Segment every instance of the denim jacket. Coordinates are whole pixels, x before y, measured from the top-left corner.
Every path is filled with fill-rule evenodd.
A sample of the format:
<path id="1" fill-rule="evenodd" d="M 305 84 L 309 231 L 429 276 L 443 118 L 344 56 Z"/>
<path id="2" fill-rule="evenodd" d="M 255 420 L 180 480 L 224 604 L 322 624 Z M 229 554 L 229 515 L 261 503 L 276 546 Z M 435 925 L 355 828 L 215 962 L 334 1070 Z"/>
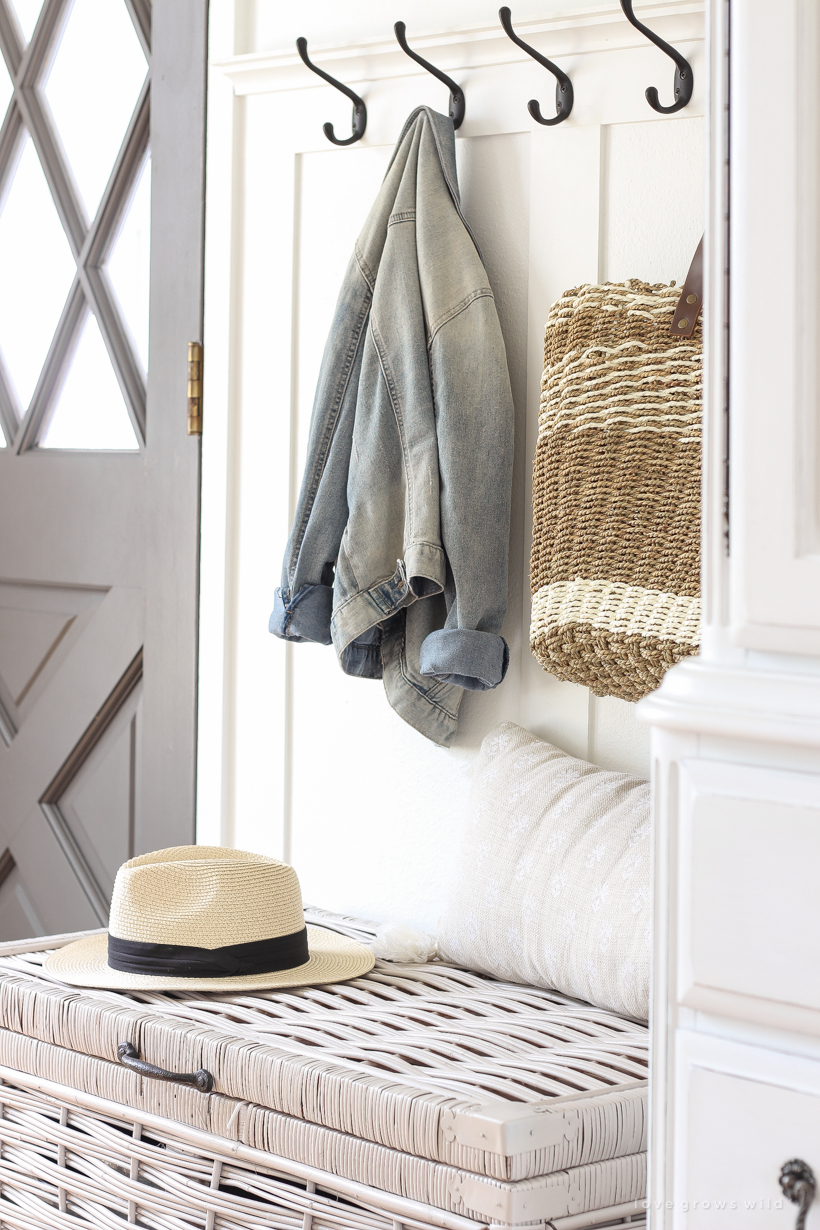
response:
<path id="1" fill-rule="evenodd" d="M 505 676 L 509 652 L 500 632 L 506 608 L 513 437 L 513 407 L 504 345 L 494 300 L 477 246 L 461 211 L 456 172 L 454 130 L 450 119 L 422 106 L 409 117 L 346 272 L 322 362 L 310 428 L 306 468 L 269 629 L 286 640 L 333 644 L 345 673 L 383 681 L 390 704 L 409 723 L 437 744 L 448 746 L 456 733 L 462 691 L 494 688 Z"/>

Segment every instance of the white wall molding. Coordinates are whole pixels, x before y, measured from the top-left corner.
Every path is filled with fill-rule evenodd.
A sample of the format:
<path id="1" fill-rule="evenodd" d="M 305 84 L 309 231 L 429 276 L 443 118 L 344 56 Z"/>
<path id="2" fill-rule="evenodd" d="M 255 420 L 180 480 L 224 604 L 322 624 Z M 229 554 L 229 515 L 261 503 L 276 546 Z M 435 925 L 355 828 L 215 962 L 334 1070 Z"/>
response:
<path id="1" fill-rule="evenodd" d="M 554 60 L 603 52 L 648 47 L 647 40 L 627 22 L 618 4 L 610 3 L 567 17 L 516 22 L 516 33 Z M 510 41 L 497 23 L 412 37 L 412 47 L 447 73 L 526 61 L 525 55 Z M 333 47 L 309 47 L 311 59 L 326 71 L 352 85 L 418 75 L 424 71 L 404 54 L 392 36 Z M 255 53 L 231 57 L 212 65 L 230 79 L 237 95 L 244 95 L 328 87 L 308 72 L 295 51 Z M 640 8 L 639 16 L 673 46 L 702 40 L 704 4 L 698 0 L 673 0 Z M 669 83 L 674 66 L 663 57 L 669 68 Z M 658 79 L 658 87 L 662 92 L 664 82 Z"/>
<path id="2" fill-rule="evenodd" d="M 664 730 L 714 735 L 724 739 L 750 740 L 757 742 L 820 748 L 820 676 L 817 662 L 808 664 L 796 659 L 791 670 L 787 659 L 780 661 L 778 670 L 748 665 L 728 666 L 691 657 L 683 662 L 667 675 L 659 689 L 640 702 L 638 712 L 642 719 Z"/>
<path id="3" fill-rule="evenodd" d="M 820 1034 L 820 1011 L 808 1007 L 737 993 L 723 989 L 695 986 L 685 992 L 680 999 L 681 1004 L 698 1012 L 705 1013 L 717 1019 L 748 1022 L 770 1030 L 782 1030 L 817 1038 Z"/>

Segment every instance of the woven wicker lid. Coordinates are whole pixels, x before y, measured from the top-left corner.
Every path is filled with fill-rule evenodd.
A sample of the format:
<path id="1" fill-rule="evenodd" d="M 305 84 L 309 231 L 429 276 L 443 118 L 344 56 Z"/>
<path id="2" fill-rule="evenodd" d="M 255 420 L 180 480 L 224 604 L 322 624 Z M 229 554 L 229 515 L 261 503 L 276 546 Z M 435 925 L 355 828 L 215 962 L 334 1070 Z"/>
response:
<path id="1" fill-rule="evenodd" d="M 299 882 L 295 869 L 273 858 L 220 847 L 184 846 L 149 853 L 127 861 L 117 872 L 112 896 L 108 934 L 86 937 L 55 952 L 46 959 L 47 972 L 73 985 L 93 987 L 218 990 L 307 985 L 345 980 L 366 973 L 375 963 L 370 949 L 351 939 L 313 926 L 306 929 L 309 960 L 294 960 L 288 968 L 223 976 L 141 973 L 115 968 L 109 963 L 109 936 L 135 947 L 169 945 L 182 956 L 192 951 L 207 952 L 297 937 L 305 928 Z"/>

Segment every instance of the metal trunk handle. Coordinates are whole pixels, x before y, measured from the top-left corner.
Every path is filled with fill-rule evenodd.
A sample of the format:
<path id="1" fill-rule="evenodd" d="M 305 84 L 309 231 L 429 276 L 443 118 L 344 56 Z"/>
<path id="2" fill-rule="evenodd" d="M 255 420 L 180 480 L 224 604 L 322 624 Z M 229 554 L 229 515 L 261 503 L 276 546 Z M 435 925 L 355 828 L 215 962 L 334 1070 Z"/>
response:
<path id="1" fill-rule="evenodd" d="M 118 1059 L 122 1065 L 142 1075 L 161 1080 L 191 1085 L 205 1094 L 213 1089 L 214 1081 L 213 1075 L 204 1068 L 192 1073 L 177 1073 L 162 1069 L 141 1059 L 138 1050 L 129 1041 L 118 1044 L 117 1051 Z"/>

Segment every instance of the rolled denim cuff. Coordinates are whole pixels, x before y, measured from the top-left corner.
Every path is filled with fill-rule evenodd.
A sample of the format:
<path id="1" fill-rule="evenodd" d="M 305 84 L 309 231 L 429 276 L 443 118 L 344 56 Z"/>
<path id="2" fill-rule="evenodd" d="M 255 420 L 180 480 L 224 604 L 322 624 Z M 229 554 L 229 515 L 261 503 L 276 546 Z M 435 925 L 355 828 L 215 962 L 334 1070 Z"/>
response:
<path id="1" fill-rule="evenodd" d="M 373 627 L 345 647 L 339 655 L 339 660 L 345 674 L 364 678 L 381 679 L 383 675 L 381 651 L 381 628 Z"/>
<path id="2" fill-rule="evenodd" d="M 505 676 L 509 661 L 509 649 L 503 638 L 497 635 L 468 629 L 444 629 L 430 633 L 422 643 L 420 654 L 420 673 L 460 687 L 467 690 L 488 690 L 497 686 Z"/>
<path id="3" fill-rule="evenodd" d="M 269 621 L 269 631 L 282 639 L 297 642 L 311 641 L 326 645 L 331 644 L 330 625 L 333 601 L 333 588 L 328 586 L 315 584 L 303 586 L 293 598 L 287 600 L 280 587 L 276 590 L 274 608 Z"/>

